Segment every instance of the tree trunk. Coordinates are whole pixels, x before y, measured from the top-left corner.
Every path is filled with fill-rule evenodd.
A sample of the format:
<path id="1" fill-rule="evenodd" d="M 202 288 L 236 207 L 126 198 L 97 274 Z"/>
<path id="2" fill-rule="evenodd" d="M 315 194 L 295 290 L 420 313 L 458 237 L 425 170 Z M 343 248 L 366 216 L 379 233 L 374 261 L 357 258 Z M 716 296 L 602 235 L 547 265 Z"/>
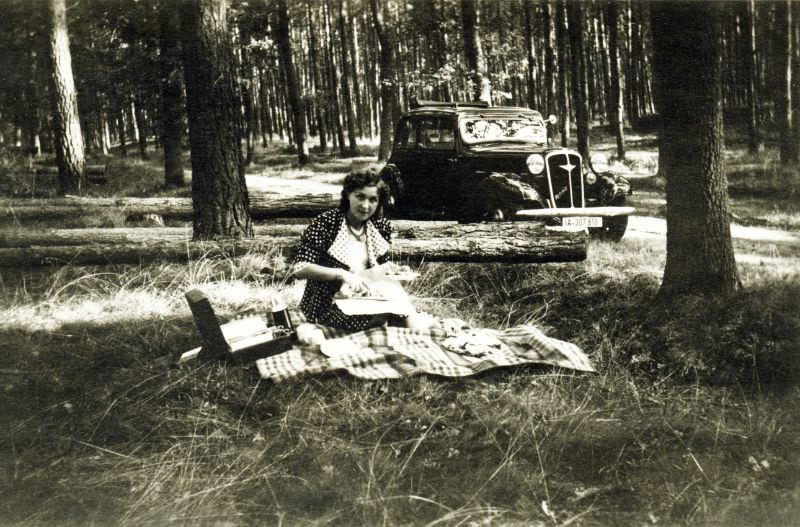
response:
<path id="1" fill-rule="evenodd" d="M 124 104 L 118 101 L 117 116 L 117 133 L 120 144 L 120 155 L 123 157 L 127 157 L 127 141 L 125 115 Z"/>
<path id="2" fill-rule="evenodd" d="M 165 183 L 166 187 L 178 187 L 184 184 L 182 149 L 182 138 L 184 126 L 183 113 L 183 88 L 182 73 L 180 67 L 181 54 L 180 45 L 180 14 L 173 3 L 163 2 L 160 7 L 160 47 L 159 62 L 161 77 L 162 110 L 161 114 L 162 142 L 164 153 L 164 163 Z"/>
<path id="3" fill-rule="evenodd" d="M 791 24 L 790 28 L 791 50 L 791 81 L 790 92 L 792 123 L 791 124 L 791 137 L 787 140 L 790 144 L 787 155 L 792 165 L 797 165 L 800 161 L 800 5 L 796 2 L 791 2 L 789 9 L 791 10 Z"/>
<path id="4" fill-rule="evenodd" d="M 527 99 L 528 108 L 537 109 L 536 98 L 536 69 L 534 44 L 531 14 L 533 7 L 532 0 L 525 0 L 523 5 L 525 20 L 525 42 L 527 61 L 526 77 Z"/>
<path id="5" fill-rule="evenodd" d="M 240 54 L 241 60 L 239 81 L 243 106 L 244 118 L 244 131 L 246 151 L 244 161 L 246 167 L 252 164 L 254 156 L 256 125 L 256 120 L 253 101 L 253 67 L 251 63 L 248 48 L 250 44 L 250 35 L 246 23 L 242 23 L 239 28 L 240 36 Z"/>
<path id="6" fill-rule="evenodd" d="M 249 252 L 266 253 L 278 251 L 291 258 L 299 245 L 300 234 L 278 235 L 260 235 L 255 239 L 232 239 L 217 241 L 189 241 L 189 231 L 180 229 L 148 229 L 147 235 L 134 232 L 116 233 L 110 228 L 89 233 L 83 241 L 73 237 L 59 238 L 64 232 L 50 232 L 51 238 L 37 240 L 48 244 L 7 247 L 9 243 L 26 243 L 16 237 L 0 235 L 0 267 L 21 267 L 70 264 L 75 265 L 135 264 L 153 261 L 182 261 L 219 256 L 240 256 Z M 495 223 L 460 225 L 453 223 L 407 222 L 406 226 L 397 230 L 393 244 L 393 255 L 396 260 L 406 261 L 484 263 L 489 262 L 512 263 L 532 263 L 582 261 L 586 256 L 587 238 L 585 234 L 548 231 L 538 222 Z M 71 245 L 52 245 L 48 242 L 63 239 Z"/>
<path id="7" fill-rule="evenodd" d="M 561 147 L 565 147 L 569 145 L 570 115 L 567 77 L 567 36 L 564 0 L 558 0 L 556 4 L 556 37 L 558 53 L 558 97 L 560 114 L 559 125 Z"/>
<path id="8" fill-rule="evenodd" d="M 186 85 L 192 170 L 193 230 L 195 239 L 212 239 L 222 236 L 252 236 L 252 224 L 249 212 L 249 201 L 241 150 L 241 126 L 240 105 L 235 84 L 235 65 L 227 22 L 227 3 L 223 0 L 190 0 L 185 3 L 182 14 L 183 30 L 183 62 Z"/>
<path id="9" fill-rule="evenodd" d="M 782 166 L 789 166 L 797 162 L 796 149 L 793 144 L 791 87 L 792 81 L 792 64 L 791 11 L 788 0 L 781 0 L 776 2 L 775 17 L 776 23 L 775 34 L 775 42 L 778 72 L 777 79 L 778 88 L 776 94 L 775 108 L 780 134 L 780 161 Z"/>
<path id="10" fill-rule="evenodd" d="M 356 130 L 355 115 L 353 107 L 353 101 L 351 96 L 350 83 L 351 70 L 348 59 L 348 41 L 347 26 L 345 22 L 344 0 L 339 0 L 339 10 L 338 25 L 341 54 L 341 61 L 340 68 L 341 70 L 342 98 L 344 105 L 347 129 L 349 148 L 349 154 L 354 155 L 357 149 L 356 138 Z"/>
<path id="11" fill-rule="evenodd" d="M 293 135 L 298 155 L 298 161 L 302 166 L 308 162 L 308 147 L 306 143 L 305 116 L 304 104 L 300 94 L 300 89 L 294 64 L 291 38 L 289 26 L 289 18 L 287 0 L 278 0 L 278 24 L 275 32 L 279 54 L 286 81 L 286 89 L 293 118 Z"/>
<path id="12" fill-rule="evenodd" d="M 47 5 L 49 21 L 49 39 L 48 52 L 51 68 L 51 87 L 53 127 L 57 163 L 59 168 L 59 191 L 62 195 L 69 193 L 80 193 L 84 186 L 84 146 L 77 105 L 77 98 L 73 76 L 66 15 L 65 0 L 49 0 Z"/>
<path id="13" fill-rule="evenodd" d="M 763 150 L 764 146 L 759 123 L 759 75 L 755 21 L 756 11 L 755 0 L 748 0 L 742 9 L 743 31 L 745 42 L 744 46 L 746 50 L 745 55 L 745 63 L 744 67 L 746 87 L 746 98 L 748 110 L 748 149 L 751 154 L 755 154 Z"/>
<path id="14" fill-rule="evenodd" d="M 545 72 L 544 77 L 546 100 L 546 107 L 547 115 L 557 115 L 555 77 L 556 79 L 557 65 L 553 45 L 554 35 L 552 19 L 552 5 L 550 0 L 545 0 L 543 3 L 542 15 L 544 28 L 545 52 Z M 548 142 L 551 142 L 554 135 L 555 126 L 548 121 L 547 125 L 548 135 Z"/>
<path id="15" fill-rule="evenodd" d="M 609 42 L 610 88 L 609 109 L 610 125 L 616 140 L 617 158 L 621 160 L 625 158 L 625 148 L 623 124 L 624 103 L 620 76 L 621 72 L 618 38 L 619 34 L 618 27 L 618 5 L 616 1 L 610 1 L 607 5 L 607 22 Z"/>
<path id="16" fill-rule="evenodd" d="M 317 31 L 312 14 L 310 3 L 307 7 L 307 14 L 309 22 L 309 29 L 310 37 L 309 50 L 312 74 L 312 82 L 314 98 L 314 112 L 317 125 L 319 141 L 319 150 L 321 154 L 327 152 L 327 128 L 323 111 L 324 98 L 323 95 L 325 91 L 323 82 L 320 74 L 319 53 L 317 35 Z"/>
<path id="17" fill-rule="evenodd" d="M 472 91 L 474 100 L 480 100 L 491 104 L 491 88 L 486 67 L 486 61 L 483 53 L 478 26 L 477 0 L 461 0 L 461 9 L 463 28 L 463 34 L 465 50 L 465 62 L 472 75 Z"/>
<path id="18" fill-rule="evenodd" d="M 149 159 L 149 156 L 147 152 L 147 128 L 145 114 L 143 107 L 143 102 L 141 94 L 137 91 L 136 98 L 133 105 L 133 111 L 136 123 L 138 147 L 139 151 L 140 159 L 145 160 Z"/>
<path id="19" fill-rule="evenodd" d="M 663 280 L 659 296 L 666 300 L 673 300 L 685 294 L 725 295 L 734 291 L 740 286 L 734 255 L 730 230 L 726 183 L 721 152 L 722 140 L 720 33 L 719 3 L 659 2 L 653 5 L 651 20 L 655 63 L 657 100 L 661 123 L 659 165 L 666 179 L 667 215 L 667 257 Z"/>
<path id="20" fill-rule="evenodd" d="M 395 75 L 394 43 L 391 35 L 391 31 L 386 28 L 384 22 L 383 7 L 378 5 L 378 0 L 369 0 L 376 34 L 380 48 L 380 87 L 381 101 L 380 126 L 380 143 L 378 155 L 378 160 L 387 160 L 391 152 L 393 134 L 394 118 L 393 112 L 397 102 L 397 97 Z"/>
<path id="21" fill-rule="evenodd" d="M 577 148 L 585 162 L 589 162 L 589 111 L 586 72 L 586 63 L 584 45 L 584 16 L 582 2 L 567 2 L 568 26 L 570 45 L 572 94 L 575 113 L 577 140 Z"/>

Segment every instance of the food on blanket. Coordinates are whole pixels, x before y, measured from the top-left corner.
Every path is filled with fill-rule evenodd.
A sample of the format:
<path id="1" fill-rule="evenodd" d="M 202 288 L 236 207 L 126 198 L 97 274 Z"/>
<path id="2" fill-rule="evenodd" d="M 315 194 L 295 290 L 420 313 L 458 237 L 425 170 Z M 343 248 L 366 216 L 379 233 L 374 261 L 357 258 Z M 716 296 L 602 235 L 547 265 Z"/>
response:
<path id="1" fill-rule="evenodd" d="M 446 317 L 439 320 L 439 325 L 445 332 L 446 336 L 453 336 L 460 332 L 471 329 L 470 327 L 464 320 L 457 318 Z"/>
<path id="2" fill-rule="evenodd" d="M 484 329 L 473 329 L 466 331 L 460 331 L 455 335 L 447 338 L 442 342 L 442 346 L 449 351 L 456 353 L 479 357 L 501 350 L 502 345 L 501 341 L 496 337 L 494 330 Z"/>
<path id="3" fill-rule="evenodd" d="M 408 265 L 402 265 L 389 262 L 385 266 L 385 275 L 390 278 L 403 281 L 408 280 L 412 280 L 418 276 L 418 273 L 414 272 Z"/>
<path id="4" fill-rule="evenodd" d="M 320 346 L 325 341 L 325 337 L 321 329 L 314 324 L 308 323 L 302 323 L 296 327 L 296 333 L 298 342 L 314 346 Z"/>
<path id="5" fill-rule="evenodd" d="M 415 312 L 408 315 L 405 322 L 407 328 L 420 331 L 428 330 L 435 327 L 440 327 L 434 316 L 424 312 Z"/>
<path id="6" fill-rule="evenodd" d="M 335 296 L 337 299 L 354 298 L 359 298 L 375 300 L 388 300 L 397 298 L 398 294 L 397 284 L 393 284 L 385 281 L 384 282 L 376 281 L 369 284 L 368 288 L 359 291 L 355 291 L 345 282 Z"/>
<path id="7" fill-rule="evenodd" d="M 382 299 L 384 298 L 378 288 L 377 288 L 372 285 L 368 288 L 366 288 L 356 291 L 347 283 L 343 283 L 339 290 L 335 296 L 337 298 L 359 298 Z"/>

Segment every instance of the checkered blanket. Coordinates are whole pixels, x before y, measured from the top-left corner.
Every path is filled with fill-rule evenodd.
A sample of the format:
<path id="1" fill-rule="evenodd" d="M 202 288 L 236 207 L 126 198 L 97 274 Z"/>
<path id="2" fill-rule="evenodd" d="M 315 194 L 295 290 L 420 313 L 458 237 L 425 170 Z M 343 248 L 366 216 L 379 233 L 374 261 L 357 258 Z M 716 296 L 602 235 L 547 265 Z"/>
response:
<path id="1" fill-rule="evenodd" d="M 259 372 L 264 379 L 281 381 L 306 375 L 337 371 L 345 371 L 356 377 L 366 379 L 397 378 L 422 373 L 453 377 L 470 376 L 495 367 L 537 363 L 590 372 L 595 371 L 586 355 L 575 344 L 548 337 L 532 325 L 522 325 L 502 330 L 474 329 L 462 326 L 448 329 L 414 330 L 396 327 L 378 327 L 351 334 L 320 326 L 325 338 L 321 345 L 308 345 L 300 344 L 286 352 L 256 361 Z"/>

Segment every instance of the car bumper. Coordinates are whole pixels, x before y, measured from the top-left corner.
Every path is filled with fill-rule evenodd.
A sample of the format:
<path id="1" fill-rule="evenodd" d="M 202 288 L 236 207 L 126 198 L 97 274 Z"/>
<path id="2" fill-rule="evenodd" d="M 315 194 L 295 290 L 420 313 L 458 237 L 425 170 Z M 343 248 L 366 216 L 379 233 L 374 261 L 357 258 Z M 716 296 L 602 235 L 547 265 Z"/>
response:
<path id="1" fill-rule="evenodd" d="M 515 219 L 545 219 L 555 217 L 584 217 L 588 216 L 601 217 L 612 217 L 632 215 L 635 211 L 635 207 L 623 206 L 619 207 L 609 206 L 604 207 L 569 208 L 551 208 L 527 209 L 516 211 Z"/>

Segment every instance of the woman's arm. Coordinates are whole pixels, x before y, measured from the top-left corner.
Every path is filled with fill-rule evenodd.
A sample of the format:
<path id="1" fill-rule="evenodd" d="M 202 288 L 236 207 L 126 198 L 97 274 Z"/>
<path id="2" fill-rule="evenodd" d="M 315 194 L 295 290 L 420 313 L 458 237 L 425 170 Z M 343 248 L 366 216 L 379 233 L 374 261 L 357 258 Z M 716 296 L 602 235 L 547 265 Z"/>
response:
<path id="1" fill-rule="evenodd" d="M 348 284 L 355 293 L 369 288 L 367 282 L 361 277 L 345 269 L 328 267 L 322 265 L 311 263 L 307 263 L 301 267 L 298 267 L 293 273 L 296 278 L 301 279 L 307 279 L 323 281 L 339 281 Z"/>

